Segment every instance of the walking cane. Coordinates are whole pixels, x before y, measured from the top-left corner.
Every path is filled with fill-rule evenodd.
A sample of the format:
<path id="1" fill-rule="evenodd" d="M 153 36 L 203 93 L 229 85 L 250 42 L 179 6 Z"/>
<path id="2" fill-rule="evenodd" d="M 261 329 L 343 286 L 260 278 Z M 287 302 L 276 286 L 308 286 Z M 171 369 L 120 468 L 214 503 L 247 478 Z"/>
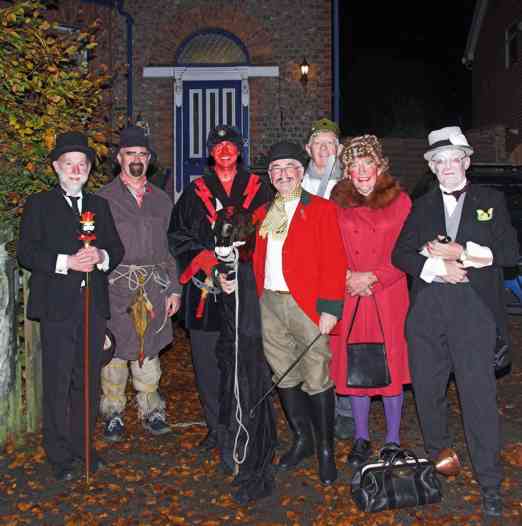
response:
<path id="1" fill-rule="evenodd" d="M 84 451 L 85 463 L 86 483 L 90 484 L 91 461 L 90 457 L 91 450 L 90 445 L 91 441 L 90 432 L 90 408 L 89 375 L 89 330 L 90 322 L 89 318 L 90 304 L 90 273 L 86 271 L 85 275 L 84 298 L 83 327 L 83 338 L 84 392 Z M 81 214 L 80 221 L 80 234 L 79 239 L 84 242 L 84 247 L 90 246 L 91 241 L 96 240 L 94 220 L 94 213 L 87 211 Z"/>
<path id="2" fill-rule="evenodd" d="M 263 395 L 254 405 L 250 411 L 249 416 L 253 418 L 256 410 L 261 404 L 274 390 L 281 382 L 294 368 L 319 338 L 323 333 L 318 333 L 315 337 L 307 346 L 304 350 L 281 376 L 271 387 L 268 391 L 266 391 Z"/>

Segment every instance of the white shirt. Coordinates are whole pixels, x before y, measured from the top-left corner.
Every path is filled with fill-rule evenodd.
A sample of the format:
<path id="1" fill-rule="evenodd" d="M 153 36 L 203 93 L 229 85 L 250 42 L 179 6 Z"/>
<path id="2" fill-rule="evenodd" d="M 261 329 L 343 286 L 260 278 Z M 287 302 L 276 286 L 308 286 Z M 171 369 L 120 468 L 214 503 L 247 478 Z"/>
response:
<path id="1" fill-rule="evenodd" d="M 443 258 L 437 257 L 431 257 L 424 246 L 420 253 L 427 258 L 419 277 L 430 284 L 436 277 L 444 277 L 447 273 Z M 467 255 L 472 257 L 489 258 L 489 263 L 480 263 L 472 262 L 468 260 L 464 261 L 463 266 L 466 268 L 472 267 L 479 268 L 492 265 L 493 261 L 493 256 L 491 248 L 479 245 L 471 241 L 467 241 L 465 248 Z M 457 200 L 455 196 L 443 193 L 451 191 L 440 185 L 442 193 L 444 206 L 449 217 L 453 214 L 457 206 Z M 453 190 L 461 190 L 467 183 L 466 179 L 459 187 Z"/>
<path id="2" fill-rule="evenodd" d="M 55 273 L 66 275 L 68 274 L 68 254 L 58 254 L 55 266 Z M 107 271 L 109 268 L 109 256 L 107 252 L 103 248 L 101 251 L 104 256 L 104 260 L 96 265 L 99 270 L 103 271 Z M 76 197 L 79 197 L 78 202 L 78 209 L 81 215 L 83 208 L 83 194 L 81 193 Z M 64 194 L 64 198 L 70 207 L 72 208 L 72 202 L 68 195 Z"/>
<path id="3" fill-rule="evenodd" d="M 309 174 L 305 172 L 301 185 L 303 189 L 312 194 L 317 196 L 319 189 L 321 179 L 315 177 L 311 178 Z M 324 195 L 322 197 L 329 200 L 332 189 L 335 185 L 339 180 L 339 179 L 330 178 L 327 185 Z"/>
<path id="4" fill-rule="evenodd" d="M 283 239 L 274 239 L 271 234 L 268 235 L 267 250 L 265 264 L 265 275 L 264 288 L 269 290 L 284 291 L 290 291 L 284 277 L 283 268 L 283 263 L 282 250 L 286 237 Z M 286 214 L 287 212 L 289 227 L 300 200 L 298 198 L 284 203 Z"/>

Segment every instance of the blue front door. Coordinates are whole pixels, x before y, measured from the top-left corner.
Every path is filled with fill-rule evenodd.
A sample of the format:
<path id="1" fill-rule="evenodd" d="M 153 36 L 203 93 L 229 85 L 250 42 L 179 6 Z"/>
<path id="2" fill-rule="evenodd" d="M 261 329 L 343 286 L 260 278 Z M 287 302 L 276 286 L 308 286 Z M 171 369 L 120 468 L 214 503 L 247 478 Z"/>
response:
<path id="1" fill-rule="evenodd" d="M 177 133 L 182 127 L 182 137 L 178 137 L 178 158 L 177 167 L 181 169 L 181 174 L 177 174 L 176 194 L 179 195 L 183 189 L 194 179 L 202 175 L 207 164 L 208 153 L 206 147 L 206 142 L 209 131 L 219 124 L 225 124 L 235 126 L 242 132 L 243 136 L 247 134 L 243 127 L 241 99 L 241 81 L 183 81 L 183 89 L 182 122 L 177 124 Z M 243 159 L 247 155 L 248 147 L 244 146 Z"/>

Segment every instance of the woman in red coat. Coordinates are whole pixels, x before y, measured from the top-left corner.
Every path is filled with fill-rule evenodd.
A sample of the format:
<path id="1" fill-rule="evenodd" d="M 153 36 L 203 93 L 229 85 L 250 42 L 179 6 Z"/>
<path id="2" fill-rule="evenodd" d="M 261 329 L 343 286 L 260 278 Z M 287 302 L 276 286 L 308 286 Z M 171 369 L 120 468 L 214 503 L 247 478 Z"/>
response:
<path id="1" fill-rule="evenodd" d="M 348 261 L 348 270 L 346 278 L 346 295 L 339 335 L 330 337 L 330 345 L 332 353 L 331 374 L 338 394 L 350 396 L 356 428 L 354 444 L 348 458 L 348 465 L 355 468 L 365 463 L 371 455 L 368 427 L 370 397 L 379 395 L 383 397 L 387 428 L 384 450 L 392 450 L 399 447 L 399 431 L 403 399 L 403 385 L 411 382 L 408 364 L 407 346 L 404 334 L 404 325 L 408 308 L 408 295 L 406 275 L 391 264 L 391 253 L 411 206 L 410 200 L 390 174 L 388 160 L 383 157 L 381 144 L 375 136 L 365 135 L 349 140 L 345 145 L 342 156 L 345 167 L 344 178 L 335 187 L 330 198 L 338 204 L 338 218 Z M 347 358 L 347 340 L 351 343 L 375 342 L 384 341 L 391 381 L 388 386 L 381 388 L 347 388 L 347 376 L 349 365 Z M 348 334 L 356 303 L 360 297 L 359 306 L 349 338 Z"/>

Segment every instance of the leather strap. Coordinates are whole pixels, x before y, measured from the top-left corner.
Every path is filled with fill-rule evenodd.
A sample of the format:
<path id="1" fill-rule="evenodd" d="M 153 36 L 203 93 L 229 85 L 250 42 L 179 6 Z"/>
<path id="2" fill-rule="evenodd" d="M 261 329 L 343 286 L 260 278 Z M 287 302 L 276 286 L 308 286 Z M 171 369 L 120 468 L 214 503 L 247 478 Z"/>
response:
<path id="1" fill-rule="evenodd" d="M 348 342 L 353 326 L 361 298 L 361 296 L 358 296 L 350 324 L 347 337 L 345 342 Z M 384 332 L 378 306 L 374 295 L 372 294 L 371 296 L 375 302 L 375 306 L 380 327 L 384 342 Z M 347 250 L 350 251 L 349 243 L 347 246 Z M 355 269 L 353 270 L 358 272 Z M 353 261 L 353 256 L 352 259 Z"/>
<path id="2" fill-rule="evenodd" d="M 352 331 L 355 319 L 356 313 L 357 313 L 361 297 L 362 296 L 358 296 L 350 324 L 346 341 L 347 343 L 349 340 L 349 338 Z M 384 332 L 378 306 L 374 296 L 372 294 L 371 298 L 372 297 L 374 301 L 380 328 L 381 329 L 381 333 L 383 337 L 383 342 L 384 340 Z"/>

